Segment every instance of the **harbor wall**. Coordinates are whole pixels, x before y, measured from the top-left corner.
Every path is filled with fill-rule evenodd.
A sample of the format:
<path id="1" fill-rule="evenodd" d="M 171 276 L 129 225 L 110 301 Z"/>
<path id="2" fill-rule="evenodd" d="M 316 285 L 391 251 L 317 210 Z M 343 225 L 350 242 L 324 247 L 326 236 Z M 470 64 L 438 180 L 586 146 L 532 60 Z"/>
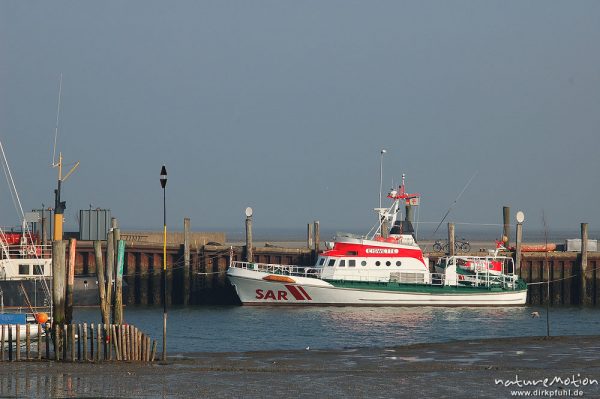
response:
<path id="1" fill-rule="evenodd" d="M 523 253 L 521 259 L 521 267 L 516 273 L 529 284 L 528 304 L 535 305 L 545 304 L 549 300 L 551 305 L 584 305 L 596 306 L 600 305 L 600 273 L 597 269 L 600 265 L 600 252 L 588 252 L 586 261 L 585 278 L 581 278 L 581 254 L 574 252 L 550 252 L 546 253 Z M 225 272 L 230 261 L 243 261 L 245 252 L 243 246 L 205 245 L 191 245 L 189 273 L 185 273 L 184 254 L 184 245 L 168 244 L 167 249 L 167 275 L 168 305 L 180 305 L 187 303 L 194 305 L 205 304 L 238 304 L 234 290 L 227 280 Z M 126 249 L 124 271 L 124 280 L 127 286 L 123 300 L 126 305 L 162 305 L 163 289 L 163 246 L 158 244 L 128 242 Z M 314 250 L 306 248 L 257 247 L 253 249 L 254 262 L 265 263 L 299 265 L 312 265 L 314 261 Z M 96 268 L 92 242 L 78 242 L 76 256 L 75 273 L 79 278 L 86 277 L 90 282 L 85 284 L 91 290 L 96 290 Z M 89 298 L 93 299 L 97 297 L 92 292 L 85 303 L 78 303 L 76 298 L 75 306 L 91 304 Z M 432 266 L 437 259 L 437 254 L 430 254 L 429 259 Z M 549 296 L 546 281 L 551 280 Z M 189 284 L 184 284 L 185 275 L 189 276 Z"/>

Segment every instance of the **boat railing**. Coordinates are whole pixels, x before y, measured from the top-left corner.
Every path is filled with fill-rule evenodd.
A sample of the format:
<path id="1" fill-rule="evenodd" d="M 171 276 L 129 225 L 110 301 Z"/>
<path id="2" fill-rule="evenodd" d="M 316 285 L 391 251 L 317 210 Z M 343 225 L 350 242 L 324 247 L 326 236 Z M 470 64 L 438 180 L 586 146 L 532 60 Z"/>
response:
<path id="1" fill-rule="evenodd" d="M 252 262 L 233 261 L 229 267 L 263 272 L 273 274 L 302 277 L 320 278 L 321 274 L 321 270 L 312 266 L 283 265 L 279 264 L 271 264 Z"/>
<path id="2" fill-rule="evenodd" d="M 52 244 L 28 244 L 26 245 L 7 245 L 3 246 L 0 252 L 0 260 L 9 259 L 29 259 L 33 258 L 46 259 L 52 257 Z"/>

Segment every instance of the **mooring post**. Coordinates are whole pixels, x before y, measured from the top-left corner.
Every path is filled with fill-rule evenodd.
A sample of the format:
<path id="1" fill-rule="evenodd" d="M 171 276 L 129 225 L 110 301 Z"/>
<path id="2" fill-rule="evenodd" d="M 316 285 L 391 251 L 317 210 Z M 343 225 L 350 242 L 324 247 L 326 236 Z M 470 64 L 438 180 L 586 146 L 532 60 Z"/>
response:
<path id="1" fill-rule="evenodd" d="M 519 277 L 521 274 L 521 268 L 522 248 L 522 244 L 523 224 L 519 222 L 518 222 L 516 226 L 516 240 L 515 263 L 515 272 Z"/>
<path id="2" fill-rule="evenodd" d="M 504 205 L 503 210 L 503 234 L 502 241 L 505 247 L 505 248 L 509 248 L 510 234 L 510 207 Z"/>
<path id="3" fill-rule="evenodd" d="M 311 223 L 307 224 L 307 248 L 310 249 L 312 248 L 313 244 L 313 231 Z"/>
<path id="4" fill-rule="evenodd" d="M 245 223 L 246 229 L 246 262 L 253 262 L 253 248 L 252 225 L 252 211 L 247 210 L 252 208 L 247 208 L 246 213 L 246 219 Z"/>
<path id="5" fill-rule="evenodd" d="M 314 259 L 316 260 L 317 257 L 320 250 L 320 222 L 318 221 L 314 221 Z"/>
<path id="6" fill-rule="evenodd" d="M 113 320 L 113 295 L 114 267 L 115 253 L 114 242 L 114 228 L 108 232 L 107 238 L 106 261 L 106 302 L 108 314 L 110 319 Z M 115 221 L 114 217 L 112 220 Z"/>
<path id="7" fill-rule="evenodd" d="M 588 289 L 587 271 L 588 269 L 588 258 L 587 254 L 588 248 L 588 223 L 581 223 L 581 252 L 580 257 L 581 261 L 580 268 L 580 303 L 583 305 L 592 305 L 592 299 Z"/>
<path id="8" fill-rule="evenodd" d="M 454 256 L 455 254 L 455 227 L 454 223 L 450 222 L 448 224 L 448 252 L 449 256 Z"/>
<path id="9" fill-rule="evenodd" d="M 118 240 L 116 246 L 115 245 L 117 255 L 116 264 L 115 263 L 116 279 L 115 304 L 114 315 L 115 323 L 122 324 L 124 319 L 123 312 L 123 295 L 122 291 L 123 283 L 124 261 L 125 257 L 125 240 Z M 115 236 L 120 235 L 117 228 Z"/>
<path id="10" fill-rule="evenodd" d="M 95 257 L 97 276 L 98 282 L 98 286 L 100 301 L 100 307 L 102 318 L 104 324 L 110 324 L 110 317 L 109 308 L 106 301 L 106 293 L 105 272 L 100 241 L 97 240 L 93 242 L 94 247 Z"/>
<path id="11" fill-rule="evenodd" d="M 124 266 L 124 242 L 121 244 L 120 235 L 120 229 L 116 226 L 113 230 L 113 240 L 114 242 L 113 247 L 115 251 L 115 286 L 114 309 L 114 315 L 115 323 L 119 324 L 123 322 L 123 308 L 122 281 Z M 121 253 L 120 245 L 122 245 L 123 245 L 123 252 Z"/>
<path id="12" fill-rule="evenodd" d="M 60 335 L 60 330 L 65 321 L 65 296 L 66 270 L 65 258 L 66 242 L 62 240 L 58 240 L 52 242 L 52 269 L 53 277 L 52 281 L 53 311 L 53 329 L 55 341 L 54 344 L 55 352 L 57 359 L 60 357 L 60 343 L 58 338 Z"/>
<path id="13" fill-rule="evenodd" d="M 65 309 L 65 323 L 71 323 L 73 316 L 73 296 L 74 282 L 75 266 L 76 246 L 77 240 L 72 237 L 69 241 L 69 259 L 67 271 L 67 279 L 65 301 L 66 302 Z"/>
<path id="14" fill-rule="evenodd" d="M 184 257 L 183 280 L 183 299 L 182 303 L 185 307 L 189 304 L 190 294 L 190 277 L 191 273 L 190 252 L 190 218 L 184 218 Z"/>

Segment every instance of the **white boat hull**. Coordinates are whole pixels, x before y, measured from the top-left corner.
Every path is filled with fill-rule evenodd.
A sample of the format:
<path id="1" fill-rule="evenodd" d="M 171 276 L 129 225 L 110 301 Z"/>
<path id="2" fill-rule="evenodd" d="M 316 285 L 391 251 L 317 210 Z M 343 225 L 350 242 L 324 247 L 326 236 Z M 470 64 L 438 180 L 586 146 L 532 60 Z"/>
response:
<path id="1" fill-rule="evenodd" d="M 522 305 L 526 303 L 527 290 L 504 290 L 498 291 L 466 288 L 462 290 L 453 289 L 449 287 L 438 287 L 434 289 L 425 286 L 422 290 L 408 289 L 376 289 L 370 284 L 365 284 L 365 288 L 355 288 L 337 287 L 323 280 L 315 278 L 293 276 L 294 282 L 267 281 L 262 279 L 267 273 L 235 268 L 229 268 L 228 276 L 243 305 L 322 305 L 365 306 L 402 306 L 419 305 L 442 306 L 484 306 L 507 305 Z"/>

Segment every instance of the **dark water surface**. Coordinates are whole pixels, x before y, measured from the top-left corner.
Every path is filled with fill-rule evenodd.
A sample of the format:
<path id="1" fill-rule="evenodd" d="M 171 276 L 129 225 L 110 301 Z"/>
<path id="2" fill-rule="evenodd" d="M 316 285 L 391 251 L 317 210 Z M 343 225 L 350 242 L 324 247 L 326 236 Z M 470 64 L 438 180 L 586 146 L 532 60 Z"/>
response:
<path id="1" fill-rule="evenodd" d="M 400 307 L 280 307 L 213 306 L 203 307 L 172 308 L 168 310 L 168 351 L 170 355 L 197 352 L 225 352 L 302 349 L 378 348 L 419 343 L 443 342 L 470 339 L 522 336 L 542 336 L 546 334 L 546 308 L 534 307 L 488 308 Z M 591 308 L 562 307 L 550 309 L 551 335 L 600 335 L 600 310 Z M 163 310 L 159 307 L 126 307 L 124 319 L 156 339 L 160 348 L 162 340 L 162 326 Z M 81 308 L 75 310 L 76 322 L 100 322 L 100 309 Z M 539 311 L 541 318 L 531 318 L 532 311 Z"/>

